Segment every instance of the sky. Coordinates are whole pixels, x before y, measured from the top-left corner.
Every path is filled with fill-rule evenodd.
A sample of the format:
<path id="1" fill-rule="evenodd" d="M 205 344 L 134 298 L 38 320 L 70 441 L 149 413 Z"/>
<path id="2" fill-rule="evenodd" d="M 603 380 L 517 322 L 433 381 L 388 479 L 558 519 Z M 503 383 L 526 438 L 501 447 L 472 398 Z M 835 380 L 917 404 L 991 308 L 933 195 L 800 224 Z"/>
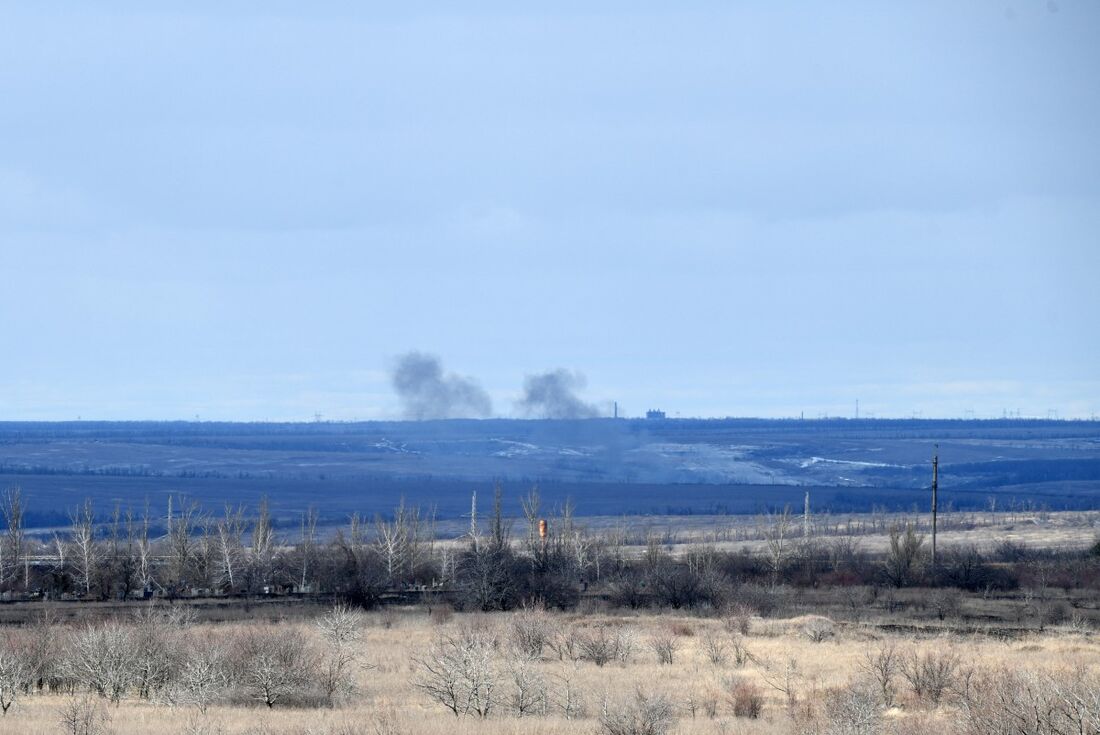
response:
<path id="1" fill-rule="evenodd" d="M 583 377 L 582 400 L 630 416 L 658 407 L 672 416 L 852 416 L 907 417 L 1093 416 L 1100 410 L 1100 8 L 1093 0 L 881 3 L 564 1 L 552 3 L 347 2 L 2 3 L 0 15 L 0 420 L 139 419 L 312 420 L 390 419 L 403 415 L 390 374 L 408 351 L 438 356 L 446 372 L 472 379 L 491 396 L 494 415 L 517 416 L 526 377 L 559 368 Z"/>

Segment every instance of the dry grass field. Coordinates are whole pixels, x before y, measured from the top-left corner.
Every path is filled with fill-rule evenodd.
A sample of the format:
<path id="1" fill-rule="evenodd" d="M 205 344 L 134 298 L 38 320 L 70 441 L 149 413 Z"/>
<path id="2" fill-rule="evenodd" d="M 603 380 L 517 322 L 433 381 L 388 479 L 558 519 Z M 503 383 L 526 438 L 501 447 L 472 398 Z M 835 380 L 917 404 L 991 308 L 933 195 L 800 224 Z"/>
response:
<path id="1" fill-rule="evenodd" d="M 116 706 L 97 703 L 110 716 L 106 731 L 119 735 L 178 734 L 336 735 L 422 733 L 432 735 L 600 732 L 603 712 L 639 695 L 667 699 L 675 721 L 668 733 L 760 734 L 804 732 L 949 733 L 959 717 L 954 692 L 985 670 L 1050 671 L 1077 668 L 1100 673 L 1100 639 L 1088 630 L 1052 629 L 1014 640 L 945 634 L 922 636 L 889 634 L 870 624 L 832 624 L 821 618 L 749 619 L 747 634 L 737 630 L 744 620 L 657 614 L 457 614 L 408 607 L 371 613 L 362 618 L 362 636 L 356 643 L 355 689 L 334 708 L 275 705 L 274 709 L 246 701 L 212 705 L 204 715 L 194 706 L 150 702 L 127 696 Z M 890 707 L 880 708 L 871 729 L 815 730 L 831 694 L 868 680 L 863 667 L 867 656 L 892 645 L 900 655 L 957 656 L 951 692 L 938 704 L 917 697 L 901 673 L 895 676 L 896 699 Z M 487 718 L 457 717 L 415 685 L 422 673 L 416 661 L 428 655 L 434 641 L 470 630 L 486 632 L 493 638 L 497 704 Z M 522 718 L 514 712 L 516 662 L 512 656 L 517 620 L 533 620 L 549 637 L 541 655 L 523 671 L 550 695 L 547 702 Z M 0 722 L 0 732 L 24 735 L 54 735 L 65 731 L 59 723 L 61 710 L 71 698 L 60 693 L 20 697 Z M 599 666 L 571 647 L 600 635 L 602 630 L 629 650 L 615 652 L 608 663 Z M 735 716 L 733 692 L 740 688 L 762 696 L 762 708 L 757 717 Z M 297 628 L 320 646 L 316 627 L 298 620 L 263 628 L 265 636 L 284 636 Z M 228 635 L 237 624 L 198 624 L 190 631 L 201 637 Z M 672 664 L 660 663 L 651 643 L 672 641 Z M 574 701 L 572 718 L 563 715 L 563 699 Z M 738 645 L 744 651 L 740 665 L 735 659 Z"/>

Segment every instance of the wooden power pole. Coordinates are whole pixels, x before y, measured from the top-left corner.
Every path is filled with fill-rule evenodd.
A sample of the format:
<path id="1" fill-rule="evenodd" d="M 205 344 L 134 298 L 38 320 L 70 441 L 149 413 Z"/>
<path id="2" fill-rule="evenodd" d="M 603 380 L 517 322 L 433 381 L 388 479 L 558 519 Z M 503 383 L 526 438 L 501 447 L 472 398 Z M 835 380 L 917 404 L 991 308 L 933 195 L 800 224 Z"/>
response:
<path id="1" fill-rule="evenodd" d="M 938 501 L 938 445 L 936 443 L 933 464 L 932 499 L 931 501 L 932 531 L 931 559 L 933 571 L 935 571 L 937 562 L 937 523 Z"/>

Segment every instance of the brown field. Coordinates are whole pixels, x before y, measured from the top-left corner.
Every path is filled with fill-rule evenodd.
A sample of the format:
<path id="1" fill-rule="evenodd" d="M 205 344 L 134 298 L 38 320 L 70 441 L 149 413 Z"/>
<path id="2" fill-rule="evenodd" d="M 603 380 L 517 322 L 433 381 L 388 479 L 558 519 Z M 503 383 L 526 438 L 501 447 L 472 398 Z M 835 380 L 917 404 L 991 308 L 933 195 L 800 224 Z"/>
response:
<path id="1" fill-rule="evenodd" d="M 501 692 L 508 697 L 509 677 L 503 660 L 513 613 L 430 615 L 425 609 L 409 608 L 368 614 L 359 648 L 362 666 L 355 674 L 357 691 L 334 709 L 241 704 L 212 706 L 204 716 L 193 707 L 160 705 L 130 698 L 110 710 L 110 731 L 122 735 L 153 733 L 248 733 L 281 734 L 430 733 L 547 733 L 598 732 L 601 703 L 631 697 L 635 691 L 665 694 L 677 712 L 673 733 L 786 733 L 800 731 L 795 721 L 800 711 L 813 708 L 827 690 L 844 687 L 861 677 L 859 664 L 865 653 L 892 642 L 904 651 L 957 653 L 964 668 L 1043 670 L 1078 667 L 1100 672 L 1100 639 L 1089 631 L 1060 628 L 1009 640 L 984 636 L 889 634 L 872 624 L 836 624 L 833 637 L 814 643 L 805 631 L 821 619 L 810 617 L 783 619 L 751 618 L 749 633 L 739 638 L 752 657 L 739 667 L 732 660 L 716 665 L 709 661 L 703 646 L 708 637 L 731 638 L 722 619 L 660 614 L 627 615 L 599 613 L 550 615 L 550 624 L 564 636 L 577 636 L 602 625 L 626 631 L 636 642 L 626 661 L 613 661 L 601 667 L 589 661 L 563 661 L 548 649 L 535 666 L 551 682 L 566 676 L 584 699 L 585 715 L 569 720 L 557 715 L 517 717 L 501 709 L 486 718 L 456 717 L 415 688 L 415 657 L 423 655 L 433 640 L 471 626 L 496 631 L 501 643 Z M 0 721 L 0 732 L 27 735 L 54 735 L 62 731 L 57 720 L 67 696 L 49 694 L 22 697 Z M 933 707 L 914 698 L 903 681 L 898 681 L 898 704 L 885 712 L 886 731 L 937 732 L 954 720 L 954 706 L 949 701 Z M 735 677 L 757 685 L 765 699 L 759 720 L 733 716 L 726 695 Z M 794 660 L 793 690 L 798 703 L 789 707 L 785 696 L 765 679 L 766 665 L 778 671 Z M 653 634 L 668 631 L 675 637 L 676 649 L 672 665 L 661 665 L 646 643 Z M 312 636 L 317 635 L 308 622 L 288 622 Z M 231 628 L 202 623 L 196 630 Z M 713 717 L 706 710 L 708 699 L 716 704 Z M 271 635 L 280 635 L 279 626 L 269 628 Z"/>

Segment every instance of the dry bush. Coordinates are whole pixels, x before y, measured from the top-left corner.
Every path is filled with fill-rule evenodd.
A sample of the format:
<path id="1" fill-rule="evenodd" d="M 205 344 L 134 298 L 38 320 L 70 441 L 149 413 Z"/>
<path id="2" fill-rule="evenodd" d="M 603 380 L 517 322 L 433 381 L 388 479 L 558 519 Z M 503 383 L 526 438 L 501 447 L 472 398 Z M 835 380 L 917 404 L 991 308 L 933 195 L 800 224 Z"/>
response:
<path id="1" fill-rule="evenodd" d="M 714 719 L 717 715 L 719 701 L 717 695 L 713 689 L 706 689 L 700 690 L 693 688 L 688 691 L 685 703 L 685 708 L 693 720 L 701 714 L 709 719 Z"/>
<path id="2" fill-rule="evenodd" d="M 956 654 L 932 650 L 921 654 L 911 652 L 900 660 L 899 671 L 909 684 L 917 700 L 930 702 L 934 707 L 939 705 L 949 690 L 954 686 L 960 667 L 960 659 Z"/>
<path id="3" fill-rule="evenodd" d="M 21 646 L 12 633 L 7 633 L 0 641 L 0 709 L 5 716 L 23 688 L 30 688 L 29 668 L 21 650 Z"/>
<path id="4" fill-rule="evenodd" d="M 740 718 L 756 719 L 760 717 L 764 706 L 764 694 L 760 687 L 744 678 L 737 676 L 728 680 L 726 688 L 726 699 L 734 716 Z"/>
<path id="5" fill-rule="evenodd" d="M 583 691 L 575 679 L 576 669 L 571 666 L 565 666 L 558 673 L 551 674 L 554 683 L 551 696 L 551 704 L 560 714 L 568 720 L 574 720 L 585 716 L 587 709 Z"/>
<path id="6" fill-rule="evenodd" d="M 564 626 L 559 626 L 548 644 L 560 661 L 566 661 L 576 663 L 586 657 L 580 643 L 580 639 L 575 630 Z"/>
<path id="7" fill-rule="evenodd" d="M 656 656 L 658 664 L 671 665 L 673 662 L 674 656 L 680 645 L 670 630 L 661 630 L 651 635 L 648 641 L 649 646 Z"/>
<path id="8" fill-rule="evenodd" d="M 373 713 L 369 720 L 369 728 L 365 731 L 371 735 L 404 735 L 405 732 L 395 711 L 391 708 L 387 708 Z"/>
<path id="9" fill-rule="evenodd" d="M 824 694 L 823 703 L 824 726 L 821 735 L 873 735 L 880 731 L 882 720 L 882 711 L 878 702 L 878 693 L 869 687 L 856 684 L 840 689 L 829 690 Z"/>
<path id="10" fill-rule="evenodd" d="M 959 590 L 951 588 L 936 589 L 929 597 L 928 604 L 936 614 L 938 619 L 942 621 L 950 617 L 957 617 L 961 610 L 961 595 Z"/>
<path id="11" fill-rule="evenodd" d="M 977 675 L 960 699 L 960 724 L 964 735 L 1000 735 L 1004 733 L 1021 733 L 1025 735 L 1061 735 L 1065 733 L 1100 733 L 1100 675 L 1079 670 L 1050 673 L 1020 672 L 1003 669 Z"/>
<path id="12" fill-rule="evenodd" d="M 431 607 L 429 618 L 433 624 L 439 626 L 445 625 L 453 619 L 455 613 L 453 606 L 448 603 L 441 603 Z"/>
<path id="13" fill-rule="evenodd" d="M 577 636 L 577 643 L 583 659 L 591 662 L 601 667 L 615 659 L 616 647 L 615 637 L 606 625 L 600 625 Z"/>
<path id="14" fill-rule="evenodd" d="M 801 634 L 814 643 L 819 643 L 831 638 L 835 635 L 835 626 L 833 622 L 827 618 L 821 617 L 813 617 L 801 626 Z"/>
<path id="15" fill-rule="evenodd" d="M 143 654 L 134 641 L 129 628 L 113 621 L 85 626 L 71 635 L 63 664 L 63 668 L 67 676 L 116 703 L 138 683 L 141 673 Z"/>
<path id="16" fill-rule="evenodd" d="M 621 663 L 625 664 L 630 662 L 636 647 L 635 635 L 631 629 L 624 627 L 616 629 L 614 638 L 615 648 L 615 658 Z"/>
<path id="17" fill-rule="evenodd" d="M 613 628 L 607 625 L 598 625 L 586 632 L 576 635 L 576 645 L 582 659 L 590 661 L 601 667 L 614 660 L 627 664 L 633 654 L 635 646 L 633 633 L 628 628 Z"/>
<path id="18" fill-rule="evenodd" d="M 632 699 L 620 702 L 610 702 L 605 700 L 599 717 L 600 731 L 603 735 L 665 735 L 675 723 L 674 709 L 670 701 L 662 694 L 648 694 L 639 688 Z"/>
<path id="19" fill-rule="evenodd" d="M 728 660 L 729 654 L 728 639 L 724 637 L 721 633 L 712 629 L 707 629 L 701 637 L 701 647 L 708 661 L 715 666 L 724 666 Z"/>
<path id="20" fill-rule="evenodd" d="M 789 658 L 782 664 L 768 660 L 759 661 L 761 665 L 760 676 L 768 686 L 783 694 L 788 706 L 792 707 L 798 702 L 798 693 L 797 686 L 802 677 L 798 669 L 797 659 Z"/>
<path id="21" fill-rule="evenodd" d="M 895 693 L 894 682 L 897 676 L 901 662 L 901 657 L 894 644 L 888 643 L 880 646 L 876 651 L 866 651 L 863 658 L 858 664 L 861 670 L 874 683 L 881 701 L 884 707 L 892 707 L 895 700 Z"/>
<path id="22" fill-rule="evenodd" d="M 749 635 L 751 626 L 751 619 L 756 614 L 756 610 L 744 603 L 738 603 L 726 607 L 723 614 L 723 623 L 727 631 L 732 634 L 739 634 L 743 636 Z"/>
<path id="23" fill-rule="evenodd" d="M 171 689 L 173 702 L 194 705 L 204 714 L 210 704 L 223 694 L 228 685 L 229 677 L 229 669 L 226 653 L 226 644 L 220 637 L 194 636 L 187 650 L 182 657 L 182 662 L 175 685 Z"/>
<path id="24" fill-rule="evenodd" d="M 66 735 L 107 735 L 110 731 L 111 716 L 102 700 L 87 695 L 69 699 L 60 709 L 58 713 L 58 721 L 62 731 Z"/>
<path id="25" fill-rule="evenodd" d="M 451 711 L 456 717 L 471 715 L 485 718 L 494 710 L 499 698 L 498 685 L 499 675 L 495 663 L 495 651 L 499 643 L 489 630 L 469 627 L 456 636 L 440 636 L 423 655 L 413 659 L 418 671 L 414 686 Z"/>
<path id="26" fill-rule="evenodd" d="M 695 635 L 695 631 L 694 627 L 687 623 L 681 621 L 677 621 L 670 624 L 670 630 L 674 635 L 684 637 L 690 637 Z"/>
<path id="27" fill-rule="evenodd" d="M 547 714 L 549 705 L 547 681 L 536 664 L 536 658 L 517 651 L 510 659 L 509 670 L 512 686 L 512 691 L 509 700 L 510 709 L 517 717 L 532 716 L 541 716 Z"/>
<path id="28" fill-rule="evenodd" d="M 551 618 L 544 610 L 536 608 L 523 608 L 511 615 L 509 635 L 512 646 L 523 655 L 536 659 L 541 658 L 545 648 L 549 647 L 555 636 L 554 624 Z"/>
<path id="29" fill-rule="evenodd" d="M 731 649 L 733 654 L 735 666 L 739 668 L 743 666 L 748 662 L 753 660 L 753 656 L 748 650 L 741 637 L 734 637 L 731 642 Z"/>
<path id="30" fill-rule="evenodd" d="M 270 708 L 280 701 L 304 695 L 315 678 L 315 661 L 305 638 L 300 631 L 294 628 L 279 630 L 266 628 L 246 627 L 237 637 L 234 648 L 236 669 L 235 677 L 252 699 L 262 702 Z"/>
<path id="31" fill-rule="evenodd" d="M 338 604 L 317 620 L 316 624 L 324 644 L 317 663 L 317 680 L 323 699 L 328 706 L 333 706 L 338 697 L 351 695 L 355 689 L 353 673 L 359 658 L 359 653 L 356 645 L 362 636 L 363 616 L 360 611 L 343 604 Z"/>

